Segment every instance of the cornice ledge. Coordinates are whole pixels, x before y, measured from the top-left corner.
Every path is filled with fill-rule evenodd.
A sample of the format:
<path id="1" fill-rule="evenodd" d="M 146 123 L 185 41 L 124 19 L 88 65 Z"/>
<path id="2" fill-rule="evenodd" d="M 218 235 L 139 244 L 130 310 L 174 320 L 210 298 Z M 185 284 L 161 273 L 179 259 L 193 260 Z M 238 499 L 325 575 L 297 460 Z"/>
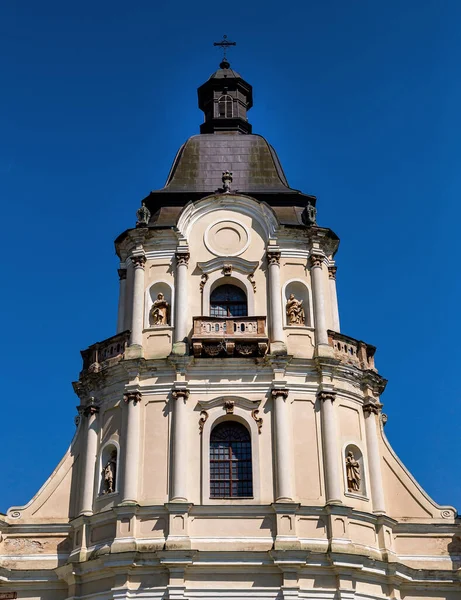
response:
<path id="1" fill-rule="evenodd" d="M 373 392 L 375 394 L 379 396 L 384 392 L 388 381 L 373 370 L 368 370 L 363 372 L 361 384 L 362 389 L 370 388 Z"/>
<path id="2" fill-rule="evenodd" d="M 223 269 L 225 265 L 231 265 L 233 269 L 247 275 L 254 273 L 259 264 L 259 261 L 248 261 L 242 258 L 234 256 L 228 257 L 217 257 L 204 262 L 198 262 L 197 265 L 205 275 L 218 270 Z"/>
<path id="3" fill-rule="evenodd" d="M 339 245 L 339 239 L 337 235 L 330 229 L 317 226 L 311 226 L 307 231 L 308 237 L 311 243 L 312 244 L 317 243 L 327 256 L 334 256 L 338 249 Z"/>
<path id="4" fill-rule="evenodd" d="M 211 400 L 200 400 L 197 404 L 199 407 L 206 410 L 220 406 L 223 406 L 224 402 L 228 401 L 230 400 L 234 402 L 234 406 L 237 407 L 248 410 L 252 410 L 256 408 L 261 404 L 261 400 L 251 400 L 238 396 L 230 395 L 226 394 L 218 397 Z"/>

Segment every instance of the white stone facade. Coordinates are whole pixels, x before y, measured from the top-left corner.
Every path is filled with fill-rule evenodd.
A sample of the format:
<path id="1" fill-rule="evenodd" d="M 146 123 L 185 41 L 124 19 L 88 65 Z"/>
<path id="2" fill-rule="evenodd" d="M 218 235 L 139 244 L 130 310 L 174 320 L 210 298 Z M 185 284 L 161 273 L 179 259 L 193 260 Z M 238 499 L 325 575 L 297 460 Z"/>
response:
<path id="1" fill-rule="evenodd" d="M 454 508 L 436 505 L 418 485 L 399 460 L 386 440 L 380 396 L 387 384 L 374 367 L 375 347 L 340 333 L 335 257 L 340 241 L 331 230 L 315 225 L 315 199 L 289 188 L 274 151 L 261 136 L 252 135 L 246 115 L 252 104 L 252 88 L 223 61 L 219 69 L 199 90 L 199 104 L 206 114 L 201 136 L 193 136 L 180 150 L 164 189 L 151 193 L 139 209 L 137 226 L 117 237 L 120 289 L 116 335 L 83 351 L 83 369 L 73 387 L 80 400 L 75 438 L 57 468 L 29 503 L 0 515 L 0 596 L 32 600 L 217 600 L 461 600 L 461 525 Z M 234 99 L 235 111 L 221 113 L 223 97 Z"/>
<path id="2" fill-rule="evenodd" d="M 12 507 L 0 522 L 2 560 L 0 590 L 17 590 L 19 599 L 206 598 L 281 598 L 454 600 L 461 597 L 461 530 L 454 508 L 437 506 L 420 488 L 395 455 L 385 437 L 379 397 L 386 383 L 376 372 L 369 346 L 339 334 L 335 287 L 331 284 L 337 241 L 330 231 L 317 227 L 294 229 L 280 227 L 271 209 L 248 197 L 221 193 L 188 205 L 179 219 L 177 230 L 133 229 L 118 244 L 122 272 L 118 334 L 91 351 L 75 389 L 82 403 L 77 431 L 69 451 L 45 485 L 25 507 Z M 247 357 L 232 349 L 233 355 L 193 356 L 193 317 L 209 317 L 211 292 L 220 284 L 235 284 L 248 298 L 248 317 L 268 317 L 263 334 L 268 340 L 267 351 Z M 212 430 L 223 422 L 241 422 L 251 437 L 252 496 L 243 498 L 211 498 L 209 449 Z M 285 316 L 286 288 L 296 281 L 298 293 L 304 285 L 305 326 L 288 326 Z M 155 296 L 150 291 L 161 290 L 171 307 L 168 324 L 153 326 L 148 319 Z M 344 458 L 348 448 L 353 448 L 361 469 L 360 490 L 348 491 Z M 108 447 L 118 458 L 113 492 L 104 494 L 100 477 Z M 238 332 L 222 335 L 224 344 L 238 346 Z"/>

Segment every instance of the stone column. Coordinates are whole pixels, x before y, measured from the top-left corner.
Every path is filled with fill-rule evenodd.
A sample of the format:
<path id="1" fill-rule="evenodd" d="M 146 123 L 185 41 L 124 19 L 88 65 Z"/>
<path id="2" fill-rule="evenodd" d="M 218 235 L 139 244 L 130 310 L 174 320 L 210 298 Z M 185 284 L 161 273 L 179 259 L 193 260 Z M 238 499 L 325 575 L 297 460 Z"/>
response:
<path id="1" fill-rule="evenodd" d="M 97 416 L 99 412 L 99 407 L 92 403 L 83 408 L 82 414 L 86 421 L 86 438 L 84 442 L 82 462 L 83 466 L 81 477 L 81 500 L 80 515 L 89 515 L 93 514 L 94 489 L 96 463 L 97 455 L 99 426 Z"/>
<path id="2" fill-rule="evenodd" d="M 272 354 L 282 353 L 286 353 L 286 348 L 284 340 L 283 322 L 283 318 L 281 296 L 280 271 L 280 260 L 281 254 L 279 248 L 272 248 L 267 250 L 269 289 L 270 325 L 270 336 L 271 348 L 270 350 Z"/>
<path id="3" fill-rule="evenodd" d="M 374 513 L 385 514 L 385 506 L 381 465 L 381 461 L 378 436 L 378 418 L 382 405 L 378 402 L 374 402 L 366 401 L 363 407 L 365 418 L 365 428 L 367 449 L 370 483 L 370 488 Z"/>
<path id="4" fill-rule="evenodd" d="M 125 315 L 126 293 L 126 284 L 127 272 L 126 267 L 122 269 L 118 269 L 119 279 L 119 299 L 118 310 L 117 329 L 117 333 L 120 333 L 125 330 Z"/>
<path id="5" fill-rule="evenodd" d="M 272 394 L 274 406 L 274 415 L 276 474 L 276 502 L 289 502 L 293 500 L 292 480 L 293 466 L 292 462 L 291 443 L 292 437 L 290 429 L 289 414 L 289 407 L 287 401 L 289 393 L 288 389 L 277 389 L 272 389 Z"/>
<path id="6" fill-rule="evenodd" d="M 176 253 L 176 270 L 175 293 L 175 312 L 174 335 L 174 352 L 178 354 L 187 354 L 188 317 L 188 284 L 187 280 L 188 264 L 190 256 L 188 250 L 178 251 Z"/>
<path id="7" fill-rule="evenodd" d="M 139 474 L 140 446 L 140 416 L 141 408 L 139 404 L 143 395 L 138 391 L 132 392 L 126 392 L 123 397 L 125 408 L 126 419 L 125 438 L 123 446 L 123 464 L 121 465 L 123 469 L 122 488 L 122 503 L 137 503 Z"/>
<path id="8" fill-rule="evenodd" d="M 172 471 L 171 500 L 174 502 L 187 502 L 187 485 L 188 447 L 187 440 L 188 434 L 186 404 L 189 394 L 189 390 L 184 387 L 179 387 L 172 390 L 173 403 L 172 450 Z"/>
<path id="9" fill-rule="evenodd" d="M 323 255 L 312 252 L 310 256 L 311 270 L 314 306 L 314 320 L 316 340 L 317 345 L 328 345 L 328 339 L 326 319 L 322 266 L 324 257 Z"/>
<path id="10" fill-rule="evenodd" d="M 336 283 L 336 278 L 337 266 L 329 266 L 328 271 L 330 287 L 330 295 L 332 311 L 332 329 L 337 332 L 340 332 L 340 328 L 339 313 L 337 296 Z"/>
<path id="11" fill-rule="evenodd" d="M 131 257 L 134 271 L 133 284 L 132 318 L 131 327 L 131 340 L 130 345 L 141 346 L 143 341 L 142 334 L 143 330 L 144 306 L 144 267 L 146 260 L 145 255 L 137 255 Z"/>
<path id="12" fill-rule="evenodd" d="M 340 469 L 340 460 L 339 451 L 337 443 L 337 433 L 334 403 L 337 392 L 322 390 L 317 393 L 321 404 L 322 435 L 324 456 L 324 467 L 326 487 L 326 498 L 327 504 L 341 504 L 341 491 L 342 473 Z"/>

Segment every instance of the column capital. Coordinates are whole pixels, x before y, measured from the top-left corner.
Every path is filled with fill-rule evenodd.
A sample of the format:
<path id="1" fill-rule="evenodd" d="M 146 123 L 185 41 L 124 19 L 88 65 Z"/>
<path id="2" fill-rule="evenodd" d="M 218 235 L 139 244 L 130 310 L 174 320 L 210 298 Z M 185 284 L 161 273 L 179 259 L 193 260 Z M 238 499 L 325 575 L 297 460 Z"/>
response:
<path id="1" fill-rule="evenodd" d="M 98 406 L 94 405 L 87 405 L 89 406 L 84 406 L 81 412 L 85 417 L 89 417 L 98 414 L 100 410 Z"/>
<path id="2" fill-rule="evenodd" d="M 311 252 L 309 258 L 311 268 L 313 268 L 317 267 L 322 268 L 322 264 L 324 259 L 324 255 L 318 252 L 312 251 Z"/>
<path id="3" fill-rule="evenodd" d="M 180 266 L 185 265 L 187 268 L 190 257 L 190 253 L 186 251 L 187 252 L 180 252 L 176 251 L 175 255 L 177 266 Z"/>
<path id="4" fill-rule="evenodd" d="M 379 402 L 373 402 L 369 400 L 364 403 L 363 407 L 363 411 L 366 416 L 373 414 L 378 415 L 379 415 L 382 409 L 383 405 Z"/>
<path id="5" fill-rule="evenodd" d="M 281 252 L 277 249 L 278 250 L 274 249 L 270 250 L 268 248 L 267 252 L 267 256 L 268 264 L 271 265 L 280 265 Z"/>
<path id="6" fill-rule="evenodd" d="M 317 394 L 318 399 L 323 402 L 327 400 L 331 400 L 331 402 L 334 402 L 336 398 L 336 393 L 335 391 L 325 390 L 320 390 Z"/>
<path id="7" fill-rule="evenodd" d="M 274 399 L 280 396 L 284 398 L 285 399 L 288 397 L 289 393 L 289 389 L 287 388 L 272 388 L 271 390 L 271 394 Z"/>
<path id="8" fill-rule="evenodd" d="M 137 391 L 133 391 L 131 392 L 125 392 L 123 396 L 124 403 L 128 405 L 131 402 L 135 405 L 142 400 L 142 396 L 141 392 Z"/>
<path id="9" fill-rule="evenodd" d="M 187 400 L 190 394 L 190 390 L 186 388 L 180 388 L 176 389 L 173 389 L 171 393 L 173 398 L 177 400 L 178 399 L 182 398 L 185 400 Z"/>
<path id="10" fill-rule="evenodd" d="M 133 265 L 134 268 L 140 268 L 144 269 L 144 266 L 146 262 L 146 258 L 145 255 L 136 255 L 131 257 L 131 261 Z"/>
<path id="11" fill-rule="evenodd" d="M 335 266 L 329 266 L 328 269 L 328 273 L 329 279 L 333 279 L 334 280 L 336 279 L 337 267 Z"/>
<path id="12" fill-rule="evenodd" d="M 125 280 L 127 277 L 127 269 L 125 268 L 120 268 L 119 270 L 118 268 L 118 273 L 120 281 L 121 280 Z"/>

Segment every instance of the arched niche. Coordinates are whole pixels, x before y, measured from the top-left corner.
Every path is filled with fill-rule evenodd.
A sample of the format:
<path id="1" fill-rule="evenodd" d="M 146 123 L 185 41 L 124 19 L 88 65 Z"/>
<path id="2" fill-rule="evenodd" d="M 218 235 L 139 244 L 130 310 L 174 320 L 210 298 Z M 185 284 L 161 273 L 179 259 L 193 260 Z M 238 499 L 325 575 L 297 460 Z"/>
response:
<path id="1" fill-rule="evenodd" d="M 349 443 L 344 446 L 342 459 L 344 476 L 345 494 L 365 498 L 367 497 L 366 488 L 365 465 L 363 453 L 360 448 L 354 443 Z M 358 489 L 356 489 L 357 479 L 357 473 L 359 477 Z"/>
<path id="2" fill-rule="evenodd" d="M 155 282 L 146 290 L 145 297 L 145 306 L 144 329 L 157 329 L 164 326 L 169 327 L 173 327 L 174 311 L 174 297 L 173 290 L 170 284 L 165 281 L 160 280 Z M 167 324 L 163 326 L 161 325 L 154 325 L 151 313 L 153 305 L 159 294 L 163 294 L 165 300 L 168 304 Z"/>
<path id="3" fill-rule="evenodd" d="M 312 327 L 313 320 L 312 311 L 312 304 L 310 291 L 307 285 L 302 280 L 293 279 L 285 283 L 282 289 L 282 298 L 284 310 L 283 309 L 284 326 L 294 327 L 299 326 L 308 327 Z M 304 325 L 290 325 L 287 316 L 287 303 L 292 293 L 296 299 L 296 300 L 301 301 L 304 311 L 305 320 Z"/>
<path id="4" fill-rule="evenodd" d="M 98 496 L 103 497 L 112 494 L 118 493 L 119 471 L 119 457 L 120 455 L 118 443 L 114 440 L 109 440 L 101 449 L 99 463 L 99 474 Z"/>

